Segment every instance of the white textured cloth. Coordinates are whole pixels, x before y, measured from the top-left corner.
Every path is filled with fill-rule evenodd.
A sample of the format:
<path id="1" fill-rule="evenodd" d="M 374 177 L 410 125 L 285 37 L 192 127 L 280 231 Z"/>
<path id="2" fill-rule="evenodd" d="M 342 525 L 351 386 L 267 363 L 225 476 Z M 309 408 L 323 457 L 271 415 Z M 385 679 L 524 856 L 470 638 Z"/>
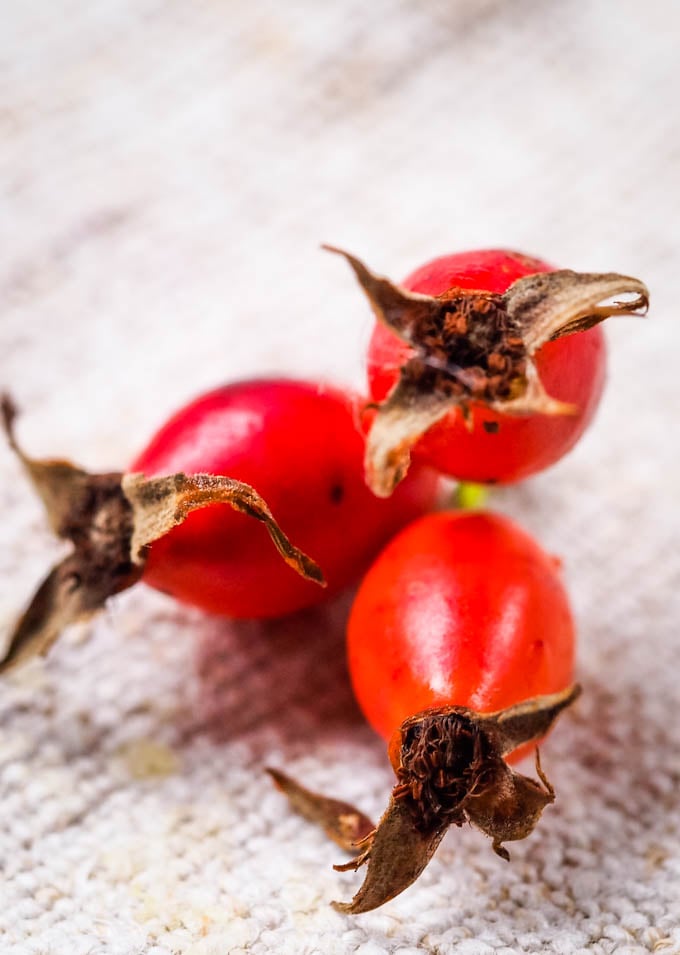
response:
<path id="1" fill-rule="evenodd" d="M 349 919 L 330 910 L 330 899 L 350 899 L 362 876 L 331 871 L 342 854 L 288 810 L 261 770 L 268 762 L 379 814 L 392 783 L 382 744 L 364 724 L 351 699 L 343 657 L 343 604 L 277 623 L 235 625 L 190 611 L 141 586 L 117 599 L 92 626 L 66 634 L 48 659 L 0 684 L 0 952 L 4 955 L 220 955 L 243 952 L 306 955 L 527 952 L 680 953 L 680 605 L 678 389 L 680 237 L 679 6 L 670 0 L 514 0 L 350 0 L 344 3 L 147 0 L 10 0 L 3 6 L 0 45 L 0 379 L 23 407 L 20 436 L 32 454 L 63 454 L 93 469 L 123 468 L 170 411 L 208 387 L 257 372 L 285 372 L 359 384 L 371 317 L 345 264 L 317 249 L 321 240 L 343 245 L 395 278 L 445 250 L 506 245 L 582 270 L 614 270 L 643 277 L 653 292 L 650 321 L 623 320 L 610 327 L 610 385 L 595 425 L 573 453 L 547 474 L 497 494 L 494 501 L 561 555 L 579 624 L 582 701 L 562 721 L 542 754 L 559 799 L 506 865 L 477 831 L 451 831 L 418 884 L 376 913 Z M 5 630 L 59 550 L 15 460 L 0 446 L 0 621 Z"/>

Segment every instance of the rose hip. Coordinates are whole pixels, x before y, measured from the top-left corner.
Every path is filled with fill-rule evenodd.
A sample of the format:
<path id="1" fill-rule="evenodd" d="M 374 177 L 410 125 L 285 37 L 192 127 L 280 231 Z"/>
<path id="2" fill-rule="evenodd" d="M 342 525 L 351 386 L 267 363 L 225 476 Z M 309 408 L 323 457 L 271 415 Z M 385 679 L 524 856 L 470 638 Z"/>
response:
<path id="1" fill-rule="evenodd" d="M 556 270 L 541 260 L 504 250 L 486 250 L 449 255 L 433 260 L 410 275 L 401 288 L 369 271 L 357 258 L 344 253 L 371 303 L 378 321 L 369 346 L 368 367 L 370 391 L 379 408 L 368 437 L 366 460 L 367 480 L 377 494 L 388 495 L 408 470 L 410 455 L 457 479 L 483 483 L 516 481 L 545 468 L 563 456 L 574 445 L 591 420 L 601 396 L 605 374 L 605 346 L 601 331 L 595 326 L 609 316 L 639 314 L 647 309 L 648 291 L 639 280 L 615 274 L 585 274 Z M 624 295 L 627 301 L 610 301 Z"/>
<path id="2" fill-rule="evenodd" d="M 408 887 L 427 865 L 448 827 L 470 823 L 492 838 L 493 849 L 505 860 L 510 856 L 502 843 L 528 837 L 555 794 L 536 757 L 537 781 L 513 771 L 508 764 L 545 736 L 562 710 L 576 698 L 580 690 L 573 685 L 574 629 L 568 602 L 555 562 L 517 525 L 495 513 L 454 513 L 429 514 L 402 530 L 379 555 L 359 587 L 348 625 L 349 669 L 358 702 L 372 725 L 389 741 L 389 757 L 397 778 L 386 812 L 375 829 L 355 808 L 309 791 L 279 772 L 274 778 L 296 809 L 323 827 L 335 841 L 359 855 L 339 870 L 368 866 L 365 881 L 351 903 L 336 904 L 339 910 L 355 914 L 376 908 Z"/>
<path id="3" fill-rule="evenodd" d="M 330 593 L 339 591 L 361 572 L 381 545 L 398 528 L 428 507 L 435 495 L 437 479 L 433 472 L 420 469 L 393 502 L 377 500 L 363 483 L 363 440 L 355 424 L 354 398 L 327 386 L 281 379 L 262 379 L 228 385 L 190 402 L 162 426 L 126 473 L 91 475 L 67 462 L 35 461 L 20 451 L 13 434 L 14 410 L 8 398 L 2 406 L 8 437 L 44 502 L 55 533 L 73 543 L 73 552 L 47 576 L 15 629 L 1 671 L 49 648 L 65 626 L 100 609 L 108 598 L 140 580 L 208 611 L 235 617 L 269 617 L 291 612 L 324 600 L 324 578 L 318 564 L 305 555 L 308 548 L 325 568 Z M 304 551 L 291 543 L 260 494 L 269 497 L 283 528 L 303 543 Z M 275 553 L 265 532 L 252 518 L 264 524 L 279 553 Z"/>

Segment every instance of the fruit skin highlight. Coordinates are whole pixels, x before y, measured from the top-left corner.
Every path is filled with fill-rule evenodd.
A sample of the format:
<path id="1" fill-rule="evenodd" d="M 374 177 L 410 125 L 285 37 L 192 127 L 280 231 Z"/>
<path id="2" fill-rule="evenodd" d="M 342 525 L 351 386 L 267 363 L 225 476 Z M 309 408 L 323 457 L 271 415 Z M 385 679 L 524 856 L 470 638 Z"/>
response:
<path id="1" fill-rule="evenodd" d="M 230 508 L 211 506 L 190 515 L 183 524 L 152 544 L 148 555 L 143 578 L 146 583 L 209 612 L 234 617 L 277 617 L 321 602 L 357 579 L 382 545 L 399 529 L 434 503 L 438 479 L 431 470 L 417 467 L 392 500 L 378 500 L 365 485 L 363 474 L 364 441 L 357 424 L 359 399 L 327 385 L 281 378 L 261 378 L 233 383 L 205 394 L 176 412 L 132 463 L 130 469 L 151 476 L 182 470 L 226 474 L 252 485 L 266 500 L 281 526 L 304 552 L 311 554 L 322 569 L 328 586 L 326 591 L 292 573 L 279 559 L 261 528 Z"/>

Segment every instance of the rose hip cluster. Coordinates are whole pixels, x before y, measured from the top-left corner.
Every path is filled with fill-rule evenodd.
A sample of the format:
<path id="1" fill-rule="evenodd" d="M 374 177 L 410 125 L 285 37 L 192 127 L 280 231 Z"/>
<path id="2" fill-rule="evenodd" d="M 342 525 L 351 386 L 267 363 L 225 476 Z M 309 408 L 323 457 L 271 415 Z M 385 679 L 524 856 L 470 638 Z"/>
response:
<path id="1" fill-rule="evenodd" d="M 349 666 L 356 697 L 369 722 L 387 741 L 396 783 L 377 827 L 352 805 L 310 791 L 279 770 L 269 770 L 292 806 L 356 856 L 340 870 L 367 865 L 365 881 L 351 902 L 335 906 L 349 913 L 370 911 L 400 893 L 420 875 L 449 826 L 470 823 L 491 837 L 494 851 L 509 859 L 504 843 L 528 836 L 555 793 L 541 767 L 536 745 L 581 691 L 573 682 L 575 630 L 557 562 L 511 520 L 490 512 L 429 512 L 437 500 L 438 474 L 483 483 L 517 481 L 554 463 L 574 445 L 594 414 L 605 380 L 605 343 L 598 323 L 610 316 L 645 314 L 649 295 L 642 282 L 618 274 L 575 274 L 517 253 L 495 250 L 444 256 L 421 267 L 400 286 L 375 274 L 352 255 L 345 255 L 378 318 L 368 353 L 370 402 L 325 385 L 282 379 L 261 379 L 230 384 L 202 396 L 170 418 L 125 472 L 92 474 L 65 461 L 32 459 L 15 440 L 15 407 L 6 395 L 1 408 L 5 431 L 43 503 L 55 534 L 71 542 L 72 550 L 45 578 L 13 630 L 0 670 L 6 671 L 49 649 L 66 626 L 99 610 L 109 597 L 141 581 L 205 611 L 235 617 L 276 617 L 318 603 L 362 577 L 347 629 Z M 508 764 L 534 747 L 538 780 L 520 774 Z"/>

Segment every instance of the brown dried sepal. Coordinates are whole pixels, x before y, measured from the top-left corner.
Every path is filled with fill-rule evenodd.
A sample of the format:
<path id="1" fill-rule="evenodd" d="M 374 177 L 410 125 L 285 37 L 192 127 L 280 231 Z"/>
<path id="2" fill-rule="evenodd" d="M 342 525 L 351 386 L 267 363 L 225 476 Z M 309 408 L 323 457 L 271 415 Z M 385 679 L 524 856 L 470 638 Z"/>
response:
<path id="1" fill-rule="evenodd" d="M 502 843 L 526 838 L 534 829 L 545 806 L 554 801 L 554 791 L 541 769 L 537 749 L 536 766 L 540 783 L 513 771 L 502 757 L 521 746 L 542 738 L 562 711 L 577 698 L 581 690 L 576 684 L 559 693 L 536 698 L 495 713 L 481 714 L 463 707 L 432 708 L 407 719 L 400 728 L 401 746 L 396 772 L 398 781 L 371 843 L 351 865 L 368 865 L 366 879 L 350 903 L 334 903 L 338 910 L 353 914 L 372 910 L 397 895 L 413 883 L 429 861 L 449 826 L 471 823 L 492 838 L 494 851 L 506 860 L 510 857 Z"/>
<path id="2" fill-rule="evenodd" d="M 35 460 L 26 455 L 18 445 L 14 432 L 16 409 L 10 398 L 3 394 L 0 403 L 1 420 L 10 445 L 20 459 L 46 509 L 50 526 L 57 536 L 71 542 L 74 550 L 47 575 L 11 634 L 4 659 L 0 663 L 0 674 L 37 655 L 45 655 L 65 627 L 100 610 L 109 597 L 131 586 L 142 577 L 148 545 L 182 522 L 191 511 L 216 503 L 225 503 L 263 523 L 284 560 L 301 575 L 325 586 L 321 568 L 287 539 L 264 501 L 250 485 L 226 477 L 203 474 L 193 475 L 177 474 L 166 477 L 148 479 L 139 474 L 91 474 L 63 460 Z"/>
<path id="3" fill-rule="evenodd" d="M 345 256 L 372 305 L 376 317 L 415 351 L 401 368 L 400 377 L 387 398 L 380 404 L 368 436 L 365 461 L 367 482 L 377 496 L 389 496 L 408 470 L 411 448 L 424 432 L 457 406 L 471 426 L 471 404 L 481 404 L 512 415 L 578 413 L 578 408 L 548 396 L 539 378 L 534 360 L 535 352 L 548 341 L 590 328 L 612 315 L 644 315 L 648 306 L 648 291 L 640 280 L 616 274 L 586 274 L 566 270 L 534 274 L 518 280 L 503 294 L 453 288 L 436 297 L 410 292 L 371 272 L 360 260 L 338 248 L 324 247 Z M 621 295 L 629 297 L 628 301 L 607 301 Z"/>
<path id="4" fill-rule="evenodd" d="M 494 713 L 482 714 L 466 708 L 453 706 L 428 709 L 406 720 L 399 729 L 397 780 L 386 811 L 374 830 L 365 816 L 361 838 L 354 841 L 354 848 L 362 850 L 350 862 L 334 867 L 339 871 L 355 870 L 367 864 L 366 878 L 350 903 L 333 903 L 337 910 L 354 915 L 373 910 L 404 891 L 423 872 L 448 828 L 470 822 L 491 838 L 494 851 L 506 861 L 510 856 L 503 843 L 525 838 L 533 831 L 545 807 L 554 801 L 555 792 L 542 770 L 536 749 L 536 770 L 540 781 L 518 774 L 502 758 L 521 746 L 541 739 L 549 731 L 559 714 L 579 696 L 581 687 L 574 685 L 559 693 L 535 698 Z M 319 825 L 345 849 L 348 844 L 334 836 L 341 824 L 335 808 L 343 817 L 362 816 L 354 807 L 308 791 L 287 777 L 285 785 L 280 786 L 296 810 Z"/>
<path id="5" fill-rule="evenodd" d="M 274 781 L 277 787 L 287 798 L 291 807 L 307 820 L 319 826 L 331 840 L 347 852 L 354 852 L 357 846 L 374 832 L 374 825 L 370 819 L 349 803 L 312 792 L 301 785 L 291 777 L 279 770 L 268 766 L 267 771 Z"/>

